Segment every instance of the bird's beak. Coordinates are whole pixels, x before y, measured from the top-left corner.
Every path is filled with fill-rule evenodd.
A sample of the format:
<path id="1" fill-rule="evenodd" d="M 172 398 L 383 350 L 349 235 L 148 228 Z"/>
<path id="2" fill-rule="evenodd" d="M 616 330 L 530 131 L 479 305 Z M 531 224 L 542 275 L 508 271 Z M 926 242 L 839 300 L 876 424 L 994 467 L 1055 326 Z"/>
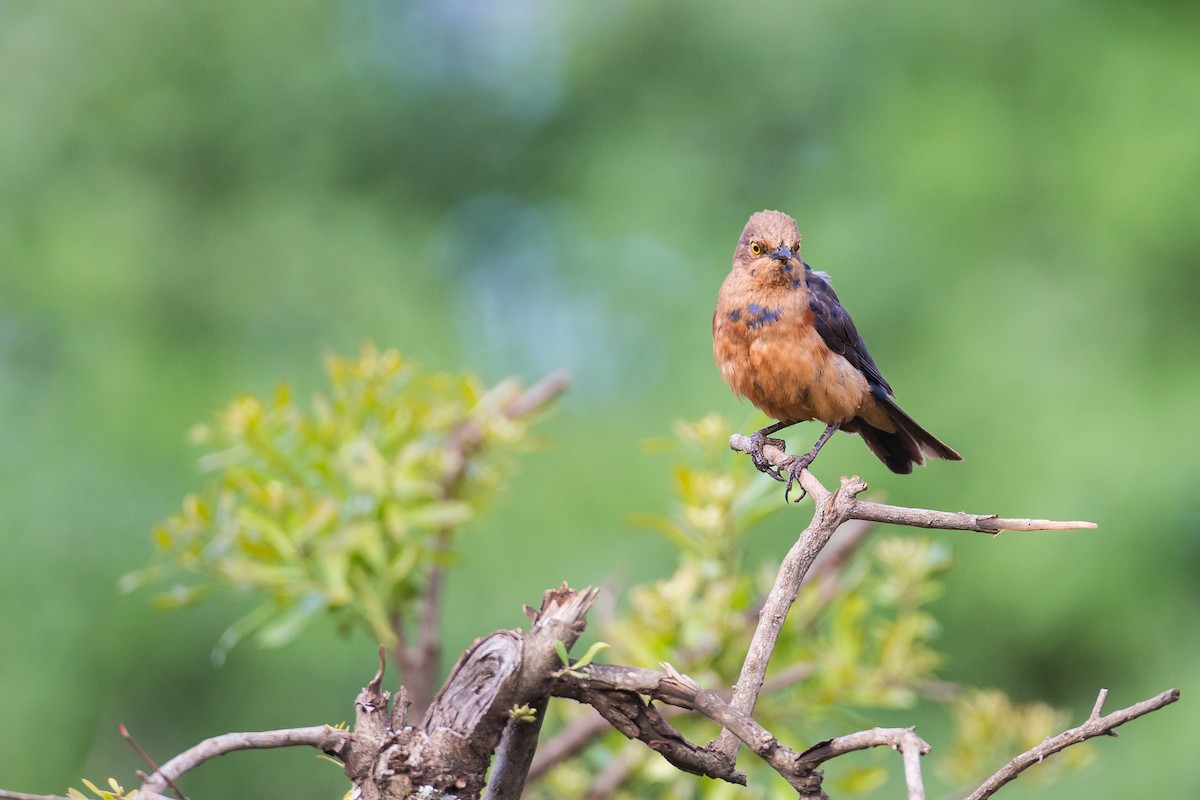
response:
<path id="1" fill-rule="evenodd" d="M 781 246 L 767 254 L 771 258 L 785 263 L 793 257 L 792 251 L 787 246 Z"/>

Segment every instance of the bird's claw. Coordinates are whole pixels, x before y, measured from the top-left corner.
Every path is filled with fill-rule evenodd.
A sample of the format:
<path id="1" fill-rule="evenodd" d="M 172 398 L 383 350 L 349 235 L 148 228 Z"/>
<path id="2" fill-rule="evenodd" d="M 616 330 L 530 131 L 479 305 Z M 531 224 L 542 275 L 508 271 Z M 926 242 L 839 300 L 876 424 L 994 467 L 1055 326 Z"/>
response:
<path id="1" fill-rule="evenodd" d="M 813 459 L 810 454 L 803 456 L 791 456 L 780 466 L 780 472 L 786 474 L 784 502 L 789 502 L 790 491 L 799 480 L 799 474 L 810 465 Z M 808 495 L 802 485 L 796 503 L 800 502 Z M 781 476 L 780 480 L 784 480 Z"/>
<path id="2" fill-rule="evenodd" d="M 781 482 L 786 481 L 781 471 L 768 461 L 763 451 L 764 446 L 769 444 L 782 451 L 786 451 L 786 442 L 781 439 L 766 437 L 761 431 L 757 431 L 750 436 L 752 449 L 750 453 L 753 463 L 758 470 Z"/>

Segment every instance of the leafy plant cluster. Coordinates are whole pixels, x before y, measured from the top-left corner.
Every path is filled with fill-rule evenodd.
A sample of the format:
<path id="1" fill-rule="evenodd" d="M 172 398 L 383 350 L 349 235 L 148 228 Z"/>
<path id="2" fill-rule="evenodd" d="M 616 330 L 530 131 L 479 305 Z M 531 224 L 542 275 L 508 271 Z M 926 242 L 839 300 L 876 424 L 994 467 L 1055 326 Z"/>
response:
<path id="1" fill-rule="evenodd" d="M 521 388 L 515 381 L 486 388 L 473 376 L 423 372 L 395 350 L 380 351 L 368 344 L 357 358 L 326 357 L 329 388 L 304 409 L 284 384 L 268 399 L 247 395 L 235 398 L 211 423 L 193 429 L 192 439 L 207 449 L 200 465 L 214 478 L 203 491 L 186 497 L 181 510 L 154 530 L 159 555 L 148 568 L 126 579 L 127 588 L 147 583 L 168 586 L 155 597 L 163 608 L 192 603 L 222 589 L 259 598 L 256 608 L 230 626 L 213 653 L 219 659 L 239 640 L 252 632 L 260 645 L 277 646 L 294 639 L 316 616 L 330 611 L 349 624 L 364 624 L 381 643 L 394 645 L 398 626 L 426 587 L 431 572 L 454 562 L 460 528 L 483 511 L 514 463 L 511 455 L 525 440 L 529 421 L 506 410 Z"/>

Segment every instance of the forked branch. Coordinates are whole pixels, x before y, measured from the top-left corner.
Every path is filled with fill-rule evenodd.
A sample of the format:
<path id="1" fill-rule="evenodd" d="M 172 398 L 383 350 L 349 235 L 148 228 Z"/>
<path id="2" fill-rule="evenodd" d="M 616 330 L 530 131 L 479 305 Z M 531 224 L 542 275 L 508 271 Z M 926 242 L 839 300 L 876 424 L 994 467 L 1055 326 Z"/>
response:
<path id="1" fill-rule="evenodd" d="M 655 707 L 640 700 L 645 697 L 703 715 L 733 733 L 795 789 L 802 800 L 825 800 L 818 767 L 829 759 L 854 751 L 880 746 L 889 746 L 903 753 L 910 800 L 923 800 L 924 794 L 918 758 L 931 748 L 910 729 L 872 729 L 821 743 L 801 753 L 786 746 L 749 715 L 738 711 L 714 692 L 706 689 L 665 663 L 663 671 L 613 665 L 592 665 L 577 673 L 565 672 L 554 692 L 592 705 L 627 737 L 640 739 L 682 770 L 743 785 L 747 776 L 735 769 L 732 761 L 708 748 L 687 741 L 669 725 Z M 653 719 L 656 724 L 630 724 L 638 719 Z"/>
<path id="2" fill-rule="evenodd" d="M 1180 696 L 1180 689 L 1167 690 L 1158 695 L 1102 717 L 1100 713 L 1108 694 L 1108 689 L 1101 689 L 1089 718 L 1080 725 L 1047 739 L 1037 746 L 1016 757 L 988 779 L 965 800 L 983 800 L 990 797 L 1025 770 L 1049 756 L 1073 745 L 1101 735 L 1117 736 L 1115 728 L 1132 720 L 1177 701 Z"/>
<path id="3" fill-rule="evenodd" d="M 815 507 L 812 520 L 780 564 L 777 578 L 763 606 L 731 703 L 736 710 L 747 715 L 752 714 L 762 686 L 768 663 L 787 615 L 797 596 L 801 583 L 813 562 L 840 525 L 852 518 L 927 528 L 975 531 L 994 534 L 1002 530 L 1064 530 L 1095 527 L 1095 523 L 1003 518 L 992 516 L 909 508 L 857 500 L 867 486 L 859 477 L 842 478 L 839 488 L 831 492 L 807 469 L 799 474 L 799 484 L 813 498 Z M 713 743 L 714 751 L 733 760 L 739 745 L 739 739 L 727 728 Z M 735 433 L 729 440 L 732 449 L 749 454 L 754 450 L 749 437 Z M 768 461 L 777 466 L 787 458 L 786 453 L 768 444 L 762 451 Z"/>
<path id="4" fill-rule="evenodd" d="M 851 519 L 935 529 L 972 531 L 993 534 L 1006 530 L 1019 531 L 1095 529 L 1095 522 L 1015 518 L 1002 518 L 992 514 L 971 514 L 964 512 L 949 512 L 896 506 L 855 499 L 846 519 Z M 811 495 L 818 504 L 829 497 L 830 493 L 808 470 L 803 470 L 799 480 L 801 487 Z M 736 433 L 729 439 L 730 449 L 749 454 L 753 451 L 750 437 Z M 763 447 L 763 454 L 769 463 L 777 467 L 789 457 L 785 452 L 770 444 Z M 856 494 L 866 489 L 865 485 Z M 859 482 L 857 477 L 851 481 Z"/>

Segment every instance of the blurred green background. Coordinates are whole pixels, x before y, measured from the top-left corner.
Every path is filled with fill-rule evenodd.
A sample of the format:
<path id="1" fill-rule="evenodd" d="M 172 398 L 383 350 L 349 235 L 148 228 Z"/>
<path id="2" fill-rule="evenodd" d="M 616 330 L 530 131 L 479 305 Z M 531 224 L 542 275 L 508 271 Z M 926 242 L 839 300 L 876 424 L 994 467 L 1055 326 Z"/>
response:
<path id="1" fill-rule="evenodd" d="M 670 569 L 668 543 L 625 522 L 627 513 L 663 511 L 669 495 L 668 463 L 639 446 L 680 419 L 720 410 L 749 429 L 761 420 L 732 397 L 711 365 L 710 312 L 745 217 L 767 206 L 799 218 L 808 262 L 829 272 L 905 408 L 968 459 L 893 477 L 852 436 L 835 439 L 816 466 L 825 482 L 856 472 L 891 501 L 940 508 L 1099 521 L 1097 532 L 984 536 L 944 532 L 958 563 L 935 610 L 944 623 L 945 676 L 1068 707 L 1081 720 L 1104 685 L 1113 709 L 1178 685 L 1184 701 L 1101 741 L 1088 770 L 1050 788 L 1018 781 L 1004 797 L 1197 797 L 1200 675 L 1200 464 L 1194 418 L 1200 407 L 1200 5 L 1168 2 L 830 3 L 555 2 L 551 0 L 85 2 L 0 2 L 0 787 L 47 793 L 113 774 L 130 783 L 140 763 L 114 730 L 120 720 L 160 759 L 216 732 L 343 721 L 376 663 L 372 641 L 319 626 L 282 651 L 243 646 L 218 670 L 208 652 L 239 606 L 230 600 L 170 615 L 152 611 L 146 594 L 119 595 L 117 578 L 148 560 L 151 528 L 202 482 L 184 432 L 242 390 L 265 392 L 287 379 L 304 394 L 322 384 L 321 352 L 355 353 L 364 339 L 399 348 L 432 367 L 531 379 L 562 365 L 576 380 L 496 513 L 471 532 L 470 557 L 448 584 L 447 659 L 482 632 L 521 624 L 520 608 L 551 584 L 607 582 L 619 604 L 622 588 Z M 188 777 L 192 797 L 341 795 L 341 773 L 305 752 L 235 754 Z M 763 539 L 781 554 L 810 512 L 807 504 L 774 518 Z M 944 719 L 911 715 L 936 752 Z"/>

